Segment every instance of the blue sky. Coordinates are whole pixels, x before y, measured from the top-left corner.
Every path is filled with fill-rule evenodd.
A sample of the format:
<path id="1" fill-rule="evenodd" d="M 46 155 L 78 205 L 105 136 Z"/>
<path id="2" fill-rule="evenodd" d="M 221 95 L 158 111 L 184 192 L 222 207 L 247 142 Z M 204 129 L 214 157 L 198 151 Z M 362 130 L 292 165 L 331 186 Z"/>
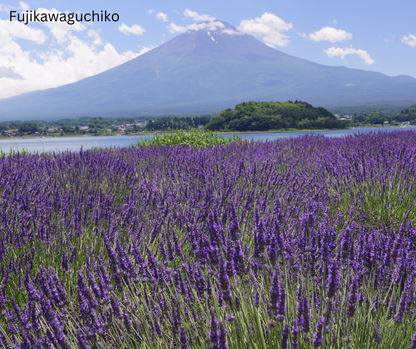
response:
<path id="1" fill-rule="evenodd" d="M 410 0 L 366 0 L 334 1 L 324 0 L 248 1 L 244 0 L 210 1 L 142 1 L 138 2 L 118 1 L 14 1 L 4 2 L 0 1 L 0 99 L 36 90 L 54 87 L 74 82 L 109 69 L 160 45 L 187 30 L 200 21 L 217 19 L 228 22 L 242 32 L 253 35 L 266 44 L 283 52 L 321 64 L 375 71 L 391 76 L 408 75 L 416 78 L 416 25 L 414 20 L 416 11 L 416 1 Z M 72 25 L 59 22 L 30 23 L 26 25 L 15 20 L 10 22 L 10 11 L 28 13 L 35 10 L 39 13 L 86 13 L 106 11 L 111 14 L 118 13 L 118 22 L 83 22 Z"/>

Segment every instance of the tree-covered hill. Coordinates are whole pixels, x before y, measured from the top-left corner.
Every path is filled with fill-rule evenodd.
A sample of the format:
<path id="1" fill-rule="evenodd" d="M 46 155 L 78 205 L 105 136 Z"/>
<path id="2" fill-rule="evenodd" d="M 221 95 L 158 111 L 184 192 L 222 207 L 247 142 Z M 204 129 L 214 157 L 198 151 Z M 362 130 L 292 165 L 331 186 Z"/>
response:
<path id="1" fill-rule="evenodd" d="M 316 108 L 307 103 L 295 100 L 295 102 L 289 101 L 284 103 L 276 102 L 245 102 L 237 105 L 233 110 L 229 108 L 223 111 L 218 115 L 214 116 L 205 128 L 210 130 L 249 131 L 262 131 L 286 128 L 313 129 L 321 129 L 346 128 L 347 122 L 343 121 L 338 121 L 335 116 L 325 109 L 321 107 Z"/>

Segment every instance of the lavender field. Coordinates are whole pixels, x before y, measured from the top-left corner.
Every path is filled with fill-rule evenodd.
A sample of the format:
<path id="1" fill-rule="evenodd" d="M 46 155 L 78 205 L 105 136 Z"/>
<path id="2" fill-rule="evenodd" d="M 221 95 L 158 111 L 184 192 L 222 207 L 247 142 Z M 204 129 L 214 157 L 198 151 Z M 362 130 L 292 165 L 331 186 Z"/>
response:
<path id="1" fill-rule="evenodd" d="M 2 348 L 231 348 L 416 348 L 415 324 L 416 236 L 414 201 L 416 197 L 416 131 L 396 131 L 335 138 L 308 135 L 298 138 L 252 143 L 245 141 L 201 148 L 178 146 L 150 146 L 31 155 L 12 154 L 0 158 L 0 342 Z"/>

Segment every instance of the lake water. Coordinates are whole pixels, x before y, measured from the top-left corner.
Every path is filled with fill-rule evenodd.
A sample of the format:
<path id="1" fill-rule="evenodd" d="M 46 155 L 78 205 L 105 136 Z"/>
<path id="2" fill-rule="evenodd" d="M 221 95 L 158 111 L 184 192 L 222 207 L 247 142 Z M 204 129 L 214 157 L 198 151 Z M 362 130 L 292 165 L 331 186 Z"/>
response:
<path id="1" fill-rule="evenodd" d="M 16 138 L 0 139 L 0 149 L 8 153 L 10 149 L 23 151 L 23 149 L 30 152 L 59 152 L 67 150 L 78 151 L 82 148 L 84 149 L 97 148 L 112 148 L 125 147 L 136 144 L 139 140 L 145 138 L 149 139 L 154 137 L 151 135 L 146 135 L 142 136 L 101 136 L 97 137 L 91 136 L 85 137 L 65 137 L 43 138 L 32 138 L 20 139 Z M 360 128 L 344 130 L 326 131 L 298 132 L 253 133 L 249 133 L 239 134 L 240 137 L 250 140 L 259 141 L 273 140 L 294 137 L 298 137 L 307 134 L 320 134 L 329 137 L 341 137 L 352 134 L 361 132 L 365 133 L 370 132 L 386 132 L 396 130 L 416 130 L 416 127 L 391 127 L 387 128 Z M 231 137 L 231 135 L 223 135 L 226 137 Z"/>

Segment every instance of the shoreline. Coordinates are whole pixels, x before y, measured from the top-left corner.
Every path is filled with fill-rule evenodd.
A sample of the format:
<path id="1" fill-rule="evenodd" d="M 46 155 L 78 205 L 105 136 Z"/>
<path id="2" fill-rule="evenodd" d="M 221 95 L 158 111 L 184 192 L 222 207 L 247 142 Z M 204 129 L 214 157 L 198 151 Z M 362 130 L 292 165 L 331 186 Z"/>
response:
<path id="1" fill-rule="evenodd" d="M 416 125 L 412 126 L 388 126 L 366 125 L 368 126 L 351 127 L 344 129 L 303 129 L 274 130 L 260 131 L 219 131 L 214 133 L 219 134 L 245 134 L 268 133 L 278 133 L 301 132 L 311 132 L 334 131 L 338 131 L 354 129 L 356 130 L 368 128 L 379 128 L 381 129 L 397 127 L 404 128 L 415 128 Z M 73 135 L 61 135 L 35 136 L 31 135 L 23 136 L 16 136 L 8 137 L 0 136 L 0 140 L 24 139 L 61 138 L 84 137 L 92 138 L 95 137 L 103 137 L 130 136 L 149 136 L 169 134 L 173 132 L 162 132 L 157 132 L 144 133 L 124 134 L 119 134 L 79 135 L 81 134 Z"/>

